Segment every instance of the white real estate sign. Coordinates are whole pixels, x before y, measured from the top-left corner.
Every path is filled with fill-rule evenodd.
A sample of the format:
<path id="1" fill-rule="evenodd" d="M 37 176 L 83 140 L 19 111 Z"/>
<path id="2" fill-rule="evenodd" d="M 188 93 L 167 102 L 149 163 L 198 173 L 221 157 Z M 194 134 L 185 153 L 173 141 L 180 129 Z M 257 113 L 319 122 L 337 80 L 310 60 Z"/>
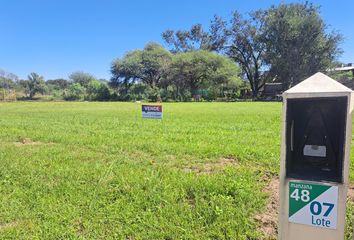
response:
<path id="1" fill-rule="evenodd" d="M 331 229 L 337 229 L 338 187 L 334 186 L 319 184 L 313 184 L 298 182 L 289 182 L 289 222 L 308 225 L 324 228 Z"/>
<path id="2" fill-rule="evenodd" d="M 160 105 L 142 105 L 142 118 L 157 119 L 162 119 L 163 114 L 162 111 L 162 106 Z"/>

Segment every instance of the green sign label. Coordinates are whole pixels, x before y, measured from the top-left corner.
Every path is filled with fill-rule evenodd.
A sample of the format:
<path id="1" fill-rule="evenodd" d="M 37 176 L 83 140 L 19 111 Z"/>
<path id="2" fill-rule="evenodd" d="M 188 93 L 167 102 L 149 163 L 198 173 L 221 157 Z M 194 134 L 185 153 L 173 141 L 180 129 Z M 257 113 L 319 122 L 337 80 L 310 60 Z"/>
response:
<path id="1" fill-rule="evenodd" d="M 338 191 L 338 187 L 334 186 L 318 184 L 311 184 L 299 182 L 289 182 L 289 222 L 309 225 L 326 228 L 335 229 L 337 222 L 337 213 Z"/>

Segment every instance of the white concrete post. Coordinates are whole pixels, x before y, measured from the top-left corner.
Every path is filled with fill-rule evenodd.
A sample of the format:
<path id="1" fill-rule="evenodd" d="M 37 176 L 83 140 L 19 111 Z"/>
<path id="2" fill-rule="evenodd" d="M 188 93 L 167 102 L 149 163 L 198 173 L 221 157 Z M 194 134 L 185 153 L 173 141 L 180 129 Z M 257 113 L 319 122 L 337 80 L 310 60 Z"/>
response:
<path id="1" fill-rule="evenodd" d="M 321 73 L 317 73 L 287 91 L 283 95 L 282 135 L 280 181 L 279 235 L 278 240 L 344 240 L 345 218 L 347 192 L 349 181 L 349 159 L 352 129 L 353 91 Z"/>

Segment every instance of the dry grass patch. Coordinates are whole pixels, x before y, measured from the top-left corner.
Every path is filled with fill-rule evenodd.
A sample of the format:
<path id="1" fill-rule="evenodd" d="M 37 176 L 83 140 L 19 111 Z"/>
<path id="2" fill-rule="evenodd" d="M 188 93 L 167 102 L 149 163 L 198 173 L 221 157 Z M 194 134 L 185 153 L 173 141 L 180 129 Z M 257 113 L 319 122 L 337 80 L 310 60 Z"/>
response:
<path id="1" fill-rule="evenodd" d="M 33 141 L 32 139 L 28 138 L 19 138 L 19 140 L 18 141 L 13 143 L 13 144 L 17 146 L 34 145 L 51 145 L 55 143 L 45 143 L 38 141 Z"/>
<path id="2" fill-rule="evenodd" d="M 20 223 L 19 221 L 12 221 L 14 222 L 4 223 L 0 224 L 0 231 L 2 230 L 6 230 L 17 227 Z"/>

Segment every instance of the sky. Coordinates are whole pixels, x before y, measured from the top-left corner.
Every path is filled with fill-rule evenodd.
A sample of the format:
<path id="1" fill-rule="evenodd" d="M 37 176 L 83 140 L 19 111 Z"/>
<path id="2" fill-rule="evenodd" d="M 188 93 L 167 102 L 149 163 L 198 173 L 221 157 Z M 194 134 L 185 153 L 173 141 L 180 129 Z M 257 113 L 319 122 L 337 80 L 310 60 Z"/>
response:
<path id="1" fill-rule="evenodd" d="M 167 29 L 188 29 L 192 24 L 200 23 L 207 27 L 215 14 L 228 19 L 232 11 L 237 10 L 244 14 L 260 8 L 264 9 L 280 3 L 299 2 L 305 1 L 251 0 L 151 0 L 31 0 L 0 0 L 0 69 L 13 73 L 25 80 L 30 72 L 37 72 L 46 79 L 67 78 L 69 74 L 75 71 L 82 71 L 90 73 L 99 78 L 110 79 L 110 65 L 114 59 L 122 57 L 127 51 L 143 48 L 146 43 L 153 42 L 164 44 L 160 34 Z M 339 60 L 346 63 L 354 62 L 354 0 L 314 0 L 313 3 L 321 6 L 321 15 L 330 28 L 339 31 L 344 37 L 344 43 L 340 46 L 345 52 Z"/>

